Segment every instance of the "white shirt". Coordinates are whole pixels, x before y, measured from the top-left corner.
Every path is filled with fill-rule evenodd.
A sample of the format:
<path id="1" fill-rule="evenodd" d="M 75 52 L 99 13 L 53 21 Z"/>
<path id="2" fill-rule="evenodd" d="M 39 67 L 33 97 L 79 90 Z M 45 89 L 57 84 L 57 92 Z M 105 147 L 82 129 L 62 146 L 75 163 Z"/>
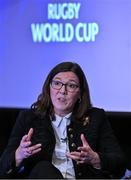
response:
<path id="1" fill-rule="evenodd" d="M 69 148 L 67 136 L 67 125 L 71 124 L 70 123 L 70 119 L 71 113 L 70 113 L 65 116 L 66 117 L 61 117 L 57 115 L 55 115 L 55 120 L 52 121 L 52 126 L 53 126 L 56 139 L 56 143 L 54 152 L 53 154 L 52 163 L 55 167 L 59 169 L 62 174 L 64 178 L 68 179 L 70 178 L 75 179 L 75 174 L 72 160 L 68 158 L 67 159 L 66 152 L 69 152 Z"/>

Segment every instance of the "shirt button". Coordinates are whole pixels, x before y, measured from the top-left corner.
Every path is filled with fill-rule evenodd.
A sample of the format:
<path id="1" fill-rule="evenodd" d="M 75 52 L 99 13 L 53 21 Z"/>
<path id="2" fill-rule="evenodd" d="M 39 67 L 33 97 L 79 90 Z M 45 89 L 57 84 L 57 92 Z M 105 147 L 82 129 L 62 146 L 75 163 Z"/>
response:
<path id="1" fill-rule="evenodd" d="M 81 163 L 78 161 L 75 163 L 78 165 Z"/>
<path id="2" fill-rule="evenodd" d="M 70 134 L 70 138 L 73 138 L 73 134 Z"/>
<path id="3" fill-rule="evenodd" d="M 76 147 L 76 144 L 74 143 L 71 144 L 72 147 Z"/>
<path id="4" fill-rule="evenodd" d="M 79 171 L 78 176 L 81 176 L 83 174 L 80 172 Z"/>
<path id="5" fill-rule="evenodd" d="M 71 128 L 69 128 L 68 131 L 71 132 L 74 130 Z"/>

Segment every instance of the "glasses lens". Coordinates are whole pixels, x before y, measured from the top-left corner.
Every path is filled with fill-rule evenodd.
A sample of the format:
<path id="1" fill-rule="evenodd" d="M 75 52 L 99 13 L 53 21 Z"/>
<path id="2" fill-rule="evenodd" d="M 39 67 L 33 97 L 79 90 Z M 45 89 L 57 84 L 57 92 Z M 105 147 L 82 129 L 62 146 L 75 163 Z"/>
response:
<path id="1" fill-rule="evenodd" d="M 51 84 L 52 88 L 59 90 L 62 86 L 62 83 L 59 81 L 52 81 Z"/>
<path id="2" fill-rule="evenodd" d="M 78 85 L 74 84 L 69 84 L 71 83 L 67 84 L 67 91 L 72 92 L 74 92 L 78 87 Z"/>

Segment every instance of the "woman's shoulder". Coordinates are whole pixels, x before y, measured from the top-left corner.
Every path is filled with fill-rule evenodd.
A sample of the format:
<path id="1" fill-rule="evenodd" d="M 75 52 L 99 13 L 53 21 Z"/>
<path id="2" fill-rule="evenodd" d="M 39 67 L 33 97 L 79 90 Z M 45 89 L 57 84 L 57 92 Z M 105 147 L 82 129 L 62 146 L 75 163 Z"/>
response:
<path id="1" fill-rule="evenodd" d="M 36 113 L 33 109 L 22 109 L 19 113 L 16 120 L 17 122 L 28 123 L 32 122 L 34 119 L 38 119 L 38 115 Z"/>
<path id="2" fill-rule="evenodd" d="M 96 123 L 100 122 L 99 123 L 103 121 L 104 120 L 105 121 L 107 119 L 105 111 L 103 108 L 93 107 L 89 110 L 88 117 L 89 115 L 89 117 L 92 121 L 93 122 L 98 122 Z"/>
<path id="3" fill-rule="evenodd" d="M 96 114 L 94 113 L 99 114 L 103 114 L 104 113 L 105 115 L 105 110 L 103 108 L 93 107 L 88 111 L 91 113 L 92 113 Z"/>
<path id="4" fill-rule="evenodd" d="M 25 109 L 21 111 L 20 112 L 17 119 L 21 119 L 20 120 L 25 122 L 26 123 L 32 123 L 30 124 L 34 123 L 38 123 L 36 124 L 44 122 L 45 119 L 47 119 L 47 116 L 42 116 L 42 114 L 41 114 L 37 111 L 34 109 Z"/>
<path id="5" fill-rule="evenodd" d="M 20 110 L 19 115 L 26 116 L 35 116 L 35 111 L 34 110 L 29 108 L 30 109 L 24 109 Z"/>

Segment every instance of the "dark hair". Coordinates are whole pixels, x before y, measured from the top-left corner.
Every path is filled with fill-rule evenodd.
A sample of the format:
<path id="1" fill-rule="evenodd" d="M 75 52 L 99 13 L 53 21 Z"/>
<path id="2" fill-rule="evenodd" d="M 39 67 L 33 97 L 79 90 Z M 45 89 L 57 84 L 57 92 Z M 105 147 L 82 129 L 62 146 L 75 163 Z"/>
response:
<path id="1" fill-rule="evenodd" d="M 91 103 L 89 90 L 87 81 L 83 71 L 80 66 L 76 63 L 72 62 L 62 62 L 54 67 L 50 72 L 47 77 L 43 86 L 41 94 L 39 95 L 37 100 L 36 102 L 32 104 L 31 108 L 36 110 L 36 111 L 42 115 L 48 115 L 52 116 L 54 115 L 52 101 L 51 103 L 50 92 L 50 84 L 54 76 L 60 72 L 65 72 L 70 71 L 75 73 L 79 79 L 80 85 L 80 92 L 81 98 L 80 102 L 77 101 L 73 110 L 72 115 L 76 117 L 76 119 L 80 119 L 84 117 L 87 112 L 91 107 Z"/>

